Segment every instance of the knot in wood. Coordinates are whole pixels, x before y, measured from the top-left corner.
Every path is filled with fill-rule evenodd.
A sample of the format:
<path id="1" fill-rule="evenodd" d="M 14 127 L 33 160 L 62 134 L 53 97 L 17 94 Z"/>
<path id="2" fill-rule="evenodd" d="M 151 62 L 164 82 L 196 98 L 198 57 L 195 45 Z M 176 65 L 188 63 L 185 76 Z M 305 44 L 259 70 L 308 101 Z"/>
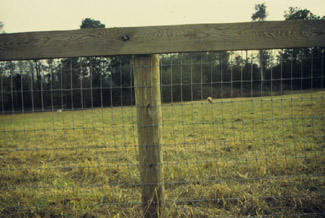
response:
<path id="1" fill-rule="evenodd" d="M 128 35 L 125 34 L 118 37 L 124 42 L 128 41 L 130 38 Z"/>

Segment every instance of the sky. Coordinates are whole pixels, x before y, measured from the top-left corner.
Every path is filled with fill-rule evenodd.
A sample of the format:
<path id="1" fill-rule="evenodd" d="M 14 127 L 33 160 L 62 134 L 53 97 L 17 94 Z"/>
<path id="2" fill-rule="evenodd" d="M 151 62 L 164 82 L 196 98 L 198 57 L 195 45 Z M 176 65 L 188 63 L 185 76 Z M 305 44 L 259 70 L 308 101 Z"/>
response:
<path id="1" fill-rule="evenodd" d="M 266 20 L 284 20 L 284 11 L 288 11 L 289 7 L 298 7 L 302 9 L 307 9 L 317 15 L 321 16 L 325 16 L 325 0 L 266 0 L 262 1 L 256 0 L 0 0 L 0 20 L 4 25 L 3 29 L 6 33 L 40 31 L 65 30 L 79 29 L 83 18 L 92 18 L 100 21 L 108 27 L 124 27 L 147 26 L 210 23 L 222 23 L 245 22 L 251 21 L 251 16 L 254 11 L 255 4 L 264 2 L 267 7 L 268 16 Z"/>

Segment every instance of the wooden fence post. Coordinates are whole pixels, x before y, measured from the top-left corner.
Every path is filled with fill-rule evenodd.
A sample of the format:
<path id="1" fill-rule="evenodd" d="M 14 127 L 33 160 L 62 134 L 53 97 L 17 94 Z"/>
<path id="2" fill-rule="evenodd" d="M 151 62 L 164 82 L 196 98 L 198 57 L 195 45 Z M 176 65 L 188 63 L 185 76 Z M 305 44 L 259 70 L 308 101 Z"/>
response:
<path id="1" fill-rule="evenodd" d="M 163 191 L 164 193 L 164 187 L 162 183 L 162 165 L 163 161 L 161 140 L 162 116 L 161 106 L 160 85 L 159 58 L 158 53 L 153 55 L 135 55 L 133 58 L 134 80 L 135 86 L 135 95 L 136 103 L 138 135 L 140 172 L 142 187 L 142 197 L 144 217 L 165 217 L 164 207 L 165 205 Z"/>

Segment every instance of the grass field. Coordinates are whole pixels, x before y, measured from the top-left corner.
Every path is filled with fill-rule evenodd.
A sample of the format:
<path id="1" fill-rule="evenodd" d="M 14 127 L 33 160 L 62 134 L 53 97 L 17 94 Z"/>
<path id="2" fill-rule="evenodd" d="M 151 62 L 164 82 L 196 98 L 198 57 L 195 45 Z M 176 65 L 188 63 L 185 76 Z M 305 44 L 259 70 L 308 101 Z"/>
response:
<path id="1" fill-rule="evenodd" d="M 325 210 L 325 184 L 324 101 L 325 91 L 316 91 L 269 97 L 222 99 L 214 100 L 212 105 L 206 101 L 200 101 L 166 104 L 162 105 L 162 117 L 165 196 L 168 217 L 229 217 L 270 215 L 270 217 L 323 217 Z M 138 171 L 136 112 L 136 107 L 116 107 L 91 109 L 75 111 L 27 113 L 21 113 L 2 115 L 0 123 L 0 217 L 141 217 L 141 184 Z"/>

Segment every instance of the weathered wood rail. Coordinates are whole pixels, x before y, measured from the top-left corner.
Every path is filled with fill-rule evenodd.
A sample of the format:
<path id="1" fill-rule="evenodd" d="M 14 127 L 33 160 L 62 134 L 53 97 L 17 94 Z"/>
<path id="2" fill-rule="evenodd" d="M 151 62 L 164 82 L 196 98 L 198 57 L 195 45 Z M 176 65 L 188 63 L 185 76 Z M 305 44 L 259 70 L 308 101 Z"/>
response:
<path id="1" fill-rule="evenodd" d="M 309 47 L 325 46 L 325 20 L 311 21 L 301 21 L 279 21 L 257 22 L 222 24 L 206 24 L 163 26 L 119 28 L 88 29 L 65 31 L 36 32 L 5 34 L 0 34 L 0 61 L 7 60 L 32 59 L 89 56 L 145 54 L 152 54 L 182 52 L 217 51 L 228 50 L 267 49 Z"/>

